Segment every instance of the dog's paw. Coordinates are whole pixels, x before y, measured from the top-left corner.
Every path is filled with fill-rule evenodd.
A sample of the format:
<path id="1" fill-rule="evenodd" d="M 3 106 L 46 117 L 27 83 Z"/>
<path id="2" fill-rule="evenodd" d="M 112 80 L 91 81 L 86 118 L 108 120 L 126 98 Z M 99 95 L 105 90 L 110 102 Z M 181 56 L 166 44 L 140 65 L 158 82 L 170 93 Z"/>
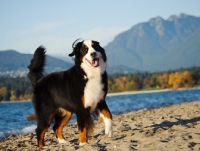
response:
<path id="1" fill-rule="evenodd" d="M 43 146 L 42 149 L 48 149 L 48 147 L 47 146 Z"/>
<path id="2" fill-rule="evenodd" d="M 82 143 L 79 143 L 79 146 L 83 146 L 87 144 L 86 142 Z"/>
<path id="3" fill-rule="evenodd" d="M 111 127 L 110 129 L 105 129 L 105 134 L 109 136 L 107 137 L 112 137 L 113 136 L 113 132 Z"/>
<path id="4" fill-rule="evenodd" d="M 113 137 L 113 132 L 112 131 L 108 133 L 108 137 L 111 137 L 109 138 Z"/>
<path id="5" fill-rule="evenodd" d="M 58 142 L 61 143 L 65 143 L 68 142 L 64 139 L 59 139 L 58 137 Z"/>
<path id="6" fill-rule="evenodd" d="M 106 119 L 105 122 L 105 134 L 109 136 L 107 137 L 112 137 L 113 133 L 112 126 L 112 120 L 110 119 Z"/>

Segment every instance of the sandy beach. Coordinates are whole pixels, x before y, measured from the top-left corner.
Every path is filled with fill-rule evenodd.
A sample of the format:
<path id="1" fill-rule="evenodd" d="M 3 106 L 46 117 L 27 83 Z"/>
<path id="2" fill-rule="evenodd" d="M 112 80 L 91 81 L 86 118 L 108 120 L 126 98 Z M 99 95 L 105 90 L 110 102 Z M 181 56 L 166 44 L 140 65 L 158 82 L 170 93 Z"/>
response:
<path id="1" fill-rule="evenodd" d="M 77 125 L 75 124 L 66 125 L 64 129 L 64 135 L 68 143 L 62 144 L 58 144 L 57 140 L 54 133 L 52 129 L 49 129 L 45 136 L 46 148 L 41 150 L 63 150 L 81 150 L 79 151 L 86 150 L 102 150 L 100 151 L 109 150 L 121 150 L 126 151 L 133 150 L 150 151 L 148 150 L 159 151 L 165 151 L 185 150 L 183 151 L 192 150 L 200 150 L 200 100 L 195 102 L 185 103 L 164 107 L 152 109 L 145 109 L 116 116 L 113 119 L 113 125 L 114 135 L 112 138 L 108 138 L 104 133 L 104 123 L 99 121 L 95 121 L 95 127 L 93 132 L 89 138 L 89 141 L 87 145 L 81 147 L 79 146 Z M 36 145 L 36 137 L 35 133 L 29 133 L 22 135 L 10 136 L 7 138 L 0 140 L 0 150 L 4 151 L 9 150 L 40 150 Z"/>

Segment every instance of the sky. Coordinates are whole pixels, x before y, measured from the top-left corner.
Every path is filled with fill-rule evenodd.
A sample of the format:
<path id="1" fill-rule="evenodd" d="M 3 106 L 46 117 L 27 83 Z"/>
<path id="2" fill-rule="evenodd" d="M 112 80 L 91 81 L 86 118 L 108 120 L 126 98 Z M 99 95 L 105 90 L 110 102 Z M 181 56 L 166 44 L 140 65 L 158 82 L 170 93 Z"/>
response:
<path id="1" fill-rule="evenodd" d="M 42 45 L 46 47 L 47 53 L 52 56 L 63 57 L 67 57 L 72 50 L 72 43 L 78 38 L 95 40 L 100 42 L 100 45 L 103 47 L 113 40 L 115 36 L 129 29 L 135 25 L 142 22 L 147 22 L 151 18 L 159 16 L 165 19 L 172 15 L 179 15 L 182 13 L 200 17 L 200 0 L 122 0 L 71 0 L 0 0 L 0 51 L 11 49 L 23 53 L 33 54 L 36 48 Z"/>

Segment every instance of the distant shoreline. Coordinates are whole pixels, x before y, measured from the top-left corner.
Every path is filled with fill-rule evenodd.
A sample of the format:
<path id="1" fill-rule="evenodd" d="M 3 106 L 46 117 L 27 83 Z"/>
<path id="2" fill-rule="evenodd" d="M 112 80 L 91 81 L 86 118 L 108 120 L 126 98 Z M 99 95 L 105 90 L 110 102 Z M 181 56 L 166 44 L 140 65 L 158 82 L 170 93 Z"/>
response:
<path id="1" fill-rule="evenodd" d="M 6 101 L 0 102 L 0 104 L 3 103 L 20 103 L 27 102 L 31 102 L 31 100 L 23 100 L 21 101 Z"/>
<path id="2" fill-rule="evenodd" d="M 137 94 L 152 93 L 166 92 L 171 91 L 178 91 L 187 90 L 191 90 L 198 89 L 198 87 L 195 87 L 191 88 L 186 88 L 172 89 L 167 89 L 153 90 L 146 90 L 132 91 L 121 92 L 113 93 L 108 93 L 107 96 L 115 96 L 126 95 Z"/>
<path id="3" fill-rule="evenodd" d="M 114 96 L 127 95 L 138 94 L 153 93 L 165 92 L 172 91 L 176 91 L 189 90 L 200 89 L 199 87 L 195 87 L 191 88 L 186 88 L 172 89 L 168 89 L 152 90 L 147 90 L 131 91 L 119 92 L 113 93 L 109 93 L 106 95 L 110 97 Z M 14 103 L 27 102 L 31 102 L 31 100 L 24 100 L 20 101 L 6 101 L 0 102 L 1 103 Z"/>

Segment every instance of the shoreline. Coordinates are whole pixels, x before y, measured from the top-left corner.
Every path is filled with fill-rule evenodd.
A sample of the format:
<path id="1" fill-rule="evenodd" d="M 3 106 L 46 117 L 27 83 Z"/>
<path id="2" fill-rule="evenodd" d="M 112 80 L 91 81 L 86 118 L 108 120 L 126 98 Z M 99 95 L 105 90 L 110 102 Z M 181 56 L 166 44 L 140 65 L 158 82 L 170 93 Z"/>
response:
<path id="1" fill-rule="evenodd" d="M 119 92 L 113 93 L 107 93 L 106 97 L 107 96 L 111 97 L 114 96 L 127 95 L 138 94 L 153 93 L 166 92 L 171 91 L 175 91 L 190 90 L 196 90 L 194 89 L 200 90 L 200 88 L 198 87 L 195 87 L 191 88 L 186 88 L 172 89 L 168 89 L 152 90 L 146 90 L 130 91 Z M 27 102 L 31 102 L 31 98 L 30 100 L 14 101 L 6 101 L 0 102 L 0 104 L 3 103 L 14 103 Z"/>
<path id="2" fill-rule="evenodd" d="M 0 104 L 3 103 L 20 103 L 27 102 L 31 102 L 31 100 L 22 100 L 20 101 L 6 101 L 0 102 Z"/>
<path id="3" fill-rule="evenodd" d="M 108 93 L 107 96 L 114 96 L 127 95 L 138 94 L 153 93 L 166 92 L 173 91 L 177 91 L 192 90 L 199 89 L 199 87 L 194 87 L 192 88 L 186 88 L 172 89 L 167 89 L 153 90 L 146 90 L 132 91 L 119 92 L 113 93 Z"/>
<path id="4" fill-rule="evenodd" d="M 70 124 L 65 126 L 63 132 L 64 136 L 68 142 L 64 144 L 59 144 L 52 129 L 49 129 L 45 136 L 46 149 L 42 150 L 99 150 L 103 151 L 106 150 L 152 150 L 156 151 L 159 150 L 200 150 L 200 135 L 199 131 L 200 127 L 200 101 L 195 101 L 193 102 L 187 102 L 179 104 L 157 108 L 149 109 L 144 109 L 130 112 L 118 115 L 113 117 L 113 132 L 114 134 L 112 138 L 108 138 L 104 133 L 104 123 L 95 120 L 94 132 L 89 136 L 89 140 L 87 145 L 80 147 L 78 144 L 78 132 L 76 124 Z M 4 139 L 0 139 L 0 150 L 31 150 L 36 150 L 40 149 L 36 145 L 36 133 L 28 133 L 21 135 L 12 135 Z"/>

